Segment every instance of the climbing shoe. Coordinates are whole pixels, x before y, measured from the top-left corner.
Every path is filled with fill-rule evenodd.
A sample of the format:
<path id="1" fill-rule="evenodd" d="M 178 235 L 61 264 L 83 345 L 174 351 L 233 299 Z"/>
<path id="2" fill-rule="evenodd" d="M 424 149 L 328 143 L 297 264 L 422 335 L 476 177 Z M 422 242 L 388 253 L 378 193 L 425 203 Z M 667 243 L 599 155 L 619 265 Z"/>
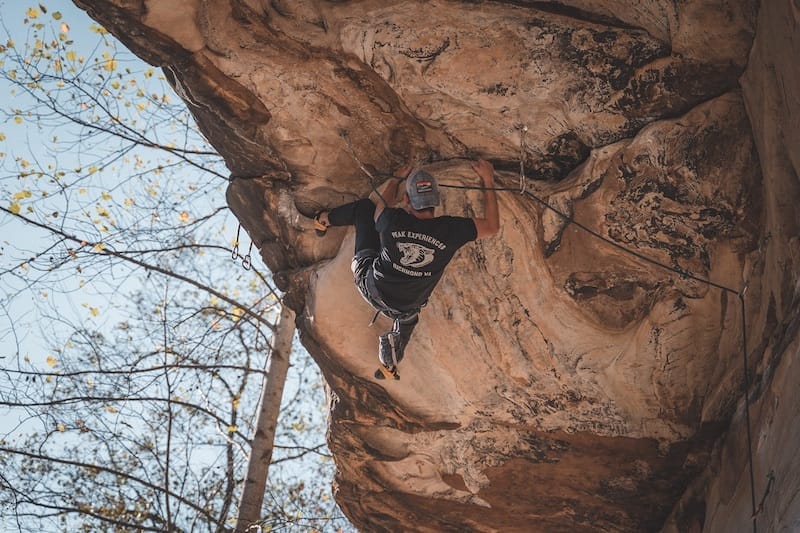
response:
<path id="1" fill-rule="evenodd" d="M 377 379 L 389 379 L 400 380 L 399 375 L 397 372 L 397 361 L 395 351 L 395 345 L 399 335 L 395 332 L 387 332 L 379 336 L 379 359 L 380 365 L 374 374 Z"/>
<path id="2" fill-rule="evenodd" d="M 397 338 L 397 334 L 394 332 L 388 332 L 379 336 L 379 351 L 378 358 L 381 365 L 388 368 L 395 367 L 398 361 L 397 360 L 395 352 L 395 346 Z"/>
<path id="3" fill-rule="evenodd" d="M 388 367 L 381 365 L 374 373 L 375 378 L 381 380 L 388 379 L 399 380 L 400 377 L 397 371 L 397 367 L 395 366 Z"/>

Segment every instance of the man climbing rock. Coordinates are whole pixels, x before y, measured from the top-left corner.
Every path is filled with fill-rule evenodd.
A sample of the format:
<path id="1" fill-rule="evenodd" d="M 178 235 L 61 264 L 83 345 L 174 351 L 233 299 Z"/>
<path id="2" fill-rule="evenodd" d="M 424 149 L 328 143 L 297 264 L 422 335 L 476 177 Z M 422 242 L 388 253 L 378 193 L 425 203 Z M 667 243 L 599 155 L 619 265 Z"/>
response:
<path id="1" fill-rule="evenodd" d="M 382 194 L 375 192 L 367 199 L 358 200 L 318 214 L 315 219 L 319 227 L 355 225 L 355 253 L 351 266 L 358 290 L 371 306 L 394 321 L 393 330 L 379 336 L 379 358 L 381 365 L 374 375 L 380 379 L 391 377 L 398 380 L 397 364 L 401 361 L 420 312 L 456 251 L 469 241 L 493 235 L 499 231 L 499 213 L 494 184 L 493 167 L 487 160 L 471 163 L 484 185 L 484 218 L 473 218 L 450 216 L 435 216 L 434 210 L 440 201 L 436 178 L 421 169 L 410 173 L 410 167 L 401 167 L 388 182 Z M 403 208 L 394 208 L 386 202 L 394 202 L 402 179 L 406 179 Z"/>

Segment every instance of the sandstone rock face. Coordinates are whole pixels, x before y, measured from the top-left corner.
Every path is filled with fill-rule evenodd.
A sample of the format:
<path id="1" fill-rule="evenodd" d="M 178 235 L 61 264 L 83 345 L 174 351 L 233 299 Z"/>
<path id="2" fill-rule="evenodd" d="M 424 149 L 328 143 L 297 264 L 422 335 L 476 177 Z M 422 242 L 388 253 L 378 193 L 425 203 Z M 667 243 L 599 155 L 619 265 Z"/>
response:
<path id="1" fill-rule="evenodd" d="M 800 70 L 797 65 L 800 11 L 792 0 L 742 0 L 503 2 L 183 0 L 181 10 L 165 10 L 156 0 L 75 0 L 142 57 L 163 67 L 232 171 L 227 199 L 297 312 L 303 342 L 322 368 L 332 394 L 329 442 L 337 463 L 338 504 L 363 531 L 746 531 L 752 528 L 743 395 L 743 354 L 747 354 L 758 496 L 770 469 L 777 469 L 774 505 L 757 518 L 764 531 L 798 526 L 797 480 L 797 357 L 800 167 Z M 400 382 L 375 382 L 376 336 L 390 327 L 384 318 L 368 328 L 373 312 L 355 290 L 349 268 L 353 231 L 334 227 L 323 240 L 313 235 L 306 215 L 369 194 L 368 170 L 377 186 L 396 165 L 409 161 L 425 168 L 447 185 L 477 185 L 468 161 L 472 156 L 492 160 L 501 186 L 514 190 L 500 193 L 501 232 L 461 249 L 424 311 L 402 366 Z M 446 188 L 441 214 L 480 216 L 480 191 Z"/>

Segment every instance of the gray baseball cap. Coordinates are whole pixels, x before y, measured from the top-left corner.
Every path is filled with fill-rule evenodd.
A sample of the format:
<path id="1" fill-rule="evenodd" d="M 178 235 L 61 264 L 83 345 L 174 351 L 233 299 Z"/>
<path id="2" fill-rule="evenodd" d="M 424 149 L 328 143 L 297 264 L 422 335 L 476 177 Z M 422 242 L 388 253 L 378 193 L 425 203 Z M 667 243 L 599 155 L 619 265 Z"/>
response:
<path id="1" fill-rule="evenodd" d="M 438 206 L 440 202 L 439 194 L 437 184 L 435 178 L 430 174 L 422 170 L 416 170 L 406 179 L 406 191 L 408 195 L 411 206 L 416 210 L 420 210 Z"/>

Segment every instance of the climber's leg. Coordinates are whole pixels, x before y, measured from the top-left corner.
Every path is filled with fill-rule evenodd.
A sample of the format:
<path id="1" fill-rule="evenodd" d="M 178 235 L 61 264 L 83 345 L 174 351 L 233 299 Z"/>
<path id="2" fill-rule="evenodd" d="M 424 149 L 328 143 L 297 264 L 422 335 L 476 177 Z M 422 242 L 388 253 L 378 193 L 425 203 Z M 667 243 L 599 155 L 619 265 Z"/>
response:
<path id="1" fill-rule="evenodd" d="M 396 363 L 398 363 L 404 358 L 404 351 L 407 346 L 413 331 L 419 320 L 419 314 L 415 313 L 412 315 L 396 319 L 394 323 L 393 332 L 393 345 Z"/>

